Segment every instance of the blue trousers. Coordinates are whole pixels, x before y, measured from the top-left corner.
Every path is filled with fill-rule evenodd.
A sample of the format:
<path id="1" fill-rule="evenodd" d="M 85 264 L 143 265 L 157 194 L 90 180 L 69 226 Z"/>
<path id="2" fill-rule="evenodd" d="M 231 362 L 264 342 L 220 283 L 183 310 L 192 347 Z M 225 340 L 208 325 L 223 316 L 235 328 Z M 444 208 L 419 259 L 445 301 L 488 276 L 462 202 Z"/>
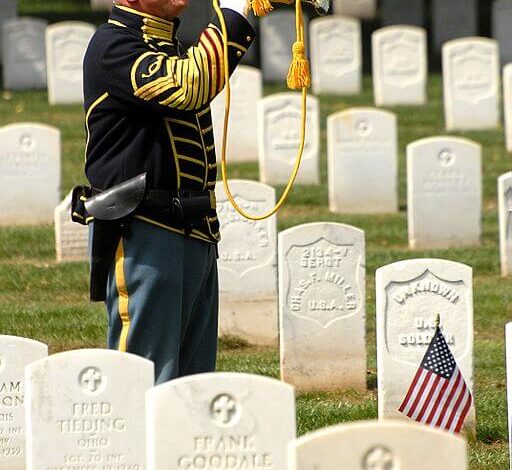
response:
<path id="1" fill-rule="evenodd" d="M 122 238 L 117 249 L 115 261 L 109 275 L 106 304 L 108 315 L 108 348 L 136 354 L 154 361 L 156 384 L 189 374 L 214 371 L 216 363 L 218 316 L 218 282 L 216 249 L 214 245 L 181 235 L 136 219 L 132 222 L 130 235 Z"/>

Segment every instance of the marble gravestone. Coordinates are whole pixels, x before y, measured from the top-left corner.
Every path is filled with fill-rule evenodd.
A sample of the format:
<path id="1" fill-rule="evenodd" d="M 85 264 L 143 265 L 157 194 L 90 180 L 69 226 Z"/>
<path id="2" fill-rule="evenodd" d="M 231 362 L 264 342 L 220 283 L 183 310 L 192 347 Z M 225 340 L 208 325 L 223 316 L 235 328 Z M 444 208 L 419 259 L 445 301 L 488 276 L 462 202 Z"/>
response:
<path id="1" fill-rule="evenodd" d="M 354 18 L 335 16 L 313 19 L 310 24 L 312 88 L 315 94 L 325 94 L 348 95 L 361 93 L 362 85 L 362 50 L 361 27 L 360 21 Z"/>
<path id="2" fill-rule="evenodd" d="M 255 68 L 247 66 L 238 66 L 230 79 L 231 87 L 231 104 L 228 137 L 227 154 L 227 162 L 237 162 L 258 161 L 258 103 L 263 95 L 263 83 L 261 71 Z M 212 116 L 214 128 L 215 141 L 217 145 L 217 156 L 220 161 L 223 139 L 225 107 L 225 91 L 215 98 L 211 104 Z"/>
<path id="3" fill-rule="evenodd" d="M 113 0 L 91 0 L 91 9 L 97 11 L 111 11 L 113 6 Z"/>
<path id="4" fill-rule="evenodd" d="M 223 185 L 219 184 L 216 189 L 217 211 L 222 231 L 222 238 L 219 244 L 219 261 L 220 321 L 219 330 L 221 334 L 239 337 L 252 344 L 277 346 L 278 337 L 277 290 L 277 239 L 276 216 L 260 221 L 253 221 L 239 215 L 229 201 Z M 253 215 L 259 215 L 269 211 L 274 207 L 276 200 L 275 189 L 262 183 L 243 180 L 230 180 L 229 184 L 232 195 L 241 208 Z"/>
<path id="5" fill-rule="evenodd" d="M 411 26 L 392 26 L 376 30 L 372 35 L 373 73 L 373 85 L 376 106 L 417 105 L 426 104 L 427 97 L 426 88 L 428 76 L 427 39 L 426 31 L 422 28 Z"/>
<path id="6" fill-rule="evenodd" d="M 404 25 L 423 26 L 425 22 L 424 0 L 382 0 L 380 9 L 381 15 L 381 22 L 383 26 L 398 25 Z"/>
<path id="7" fill-rule="evenodd" d="M 511 466 L 512 464 L 512 321 L 506 324 L 505 332 L 506 338 L 505 342 L 506 348 L 506 365 L 507 387 L 508 429 L 509 431 L 509 455 Z"/>
<path id="8" fill-rule="evenodd" d="M 300 145 L 302 117 L 302 98 L 300 93 L 286 92 L 268 96 L 260 101 L 258 110 L 259 120 L 258 130 L 259 134 L 259 164 L 260 180 L 264 183 L 272 185 L 286 184 L 292 173 Z M 308 96 L 307 103 L 306 141 L 301 166 L 296 180 L 296 184 L 319 184 L 320 180 L 319 169 L 320 136 L 319 107 L 319 102 L 316 97 Z"/>
<path id="9" fill-rule="evenodd" d="M 18 14 L 17 9 L 17 0 L 0 0 L 0 13 L 1 11 L 0 20 L 0 64 L 2 61 L 2 49 L 3 51 L 2 42 L 2 32 L 3 24 L 8 21 L 17 17 Z"/>
<path id="10" fill-rule="evenodd" d="M 54 215 L 55 239 L 56 252 L 57 262 L 76 261 L 88 261 L 88 227 L 82 225 L 71 220 L 71 210 L 72 192 L 70 192 L 62 202 L 55 208 Z"/>
<path id="11" fill-rule="evenodd" d="M 377 11 L 377 0 L 333 0 L 333 11 L 335 15 L 343 15 L 350 16 L 363 19 L 371 19 L 375 18 Z"/>
<path id="12" fill-rule="evenodd" d="M 501 273 L 503 277 L 512 276 L 512 171 L 501 175 L 498 179 L 498 202 L 499 224 L 500 255 L 501 265 Z"/>
<path id="13" fill-rule="evenodd" d="M 3 22 L 2 32 L 3 61 L 3 85 L 5 89 L 12 90 L 44 89 L 47 83 L 45 37 L 45 31 L 48 23 L 44 20 L 24 17 Z"/>
<path id="14" fill-rule="evenodd" d="M 482 227 L 482 188 L 481 145 L 463 138 L 445 137 L 432 137 L 411 143 L 407 149 L 407 205 L 409 236 L 409 244 L 412 249 L 424 249 L 472 246 L 479 245 Z"/>
<path id="15" fill-rule="evenodd" d="M 492 30 L 494 39 L 498 41 L 500 53 L 500 58 L 502 66 L 512 62 L 512 33 L 510 29 L 510 25 L 512 21 L 512 0 L 495 0 L 492 6 Z"/>
<path id="16" fill-rule="evenodd" d="M 147 394 L 147 414 L 148 470 L 177 469 L 287 469 L 287 444 L 294 439 L 296 434 L 295 413 L 295 399 L 293 387 L 270 378 L 240 373 L 211 373 L 195 375 L 177 379 L 151 389 Z"/>
<path id="17" fill-rule="evenodd" d="M 265 82 L 281 82 L 285 81 L 288 73 L 292 56 L 292 46 L 296 39 L 295 14 L 292 10 L 283 10 L 274 12 L 264 17 L 260 21 L 260 42 L 261 46 L 260 51 L 263 76 Z M 305 32 L 308 32 L 308 23 L 306 15 L 305 18 Z"/>
<path id="18" fill-rule="evenodd" d="M 509 64 L 504 67 L 503 72 L 503 88 L 504 96 L 503 100 L 504 104 L 504 122 L 506 143 L 506 147 L 508 152 L 512 152 L 512 64 Z"/>
<path id="19" fill-rule="evenodd" d="M 90 40 L 95 31 L 95 25 L 77 21 L 70 21 L 51 24 L 46 31 L 46 43 L 48 90 L 49 103 L 52 105 L 82 103 L 83 99 L 83 59 Z"/>
<path id="20" fill-rule="evenodd" d="M 376 308 L 378 388 L 379 419 L 409 419 L 397 410 L 404 399 L 432 338 L 435 333 L 436 315 L 440 313 L 440 324 L 447 343 L 469 388 L 473 391 L 473 305 L 472 268 L 463 264 L 439 259 L 412 259 L 391 264 L 380 268 L 376 273 Z M 465 429 L 474 430 L 475 418 L 474 407 L 465 421 Z"/>
<path id="21" fill-rule="evenodd" d="M 496 128 L 499 124 L 499 94 L 500 78 L 498 48 L 496 41 L 486 38 L 466 38 L 448 42 L 443 47 L 443 86 L 445 121 L 447 130 L 480 130 Z"/>
<path id="22" fill-rule="evenodd" d="M 51 223 L 55 206 L 59 203 L 61 154 L 60 139 L 60 130 L 43 124 L 21 123 L 0 127 L 0 186 L 2 190 L 0 194 L 0 226 Z"/>
<path id="23" fill-rule="evenodd" d="M 26 368 L 27 470 L 75 468 L 100 469 L 145 469 L 145 442 L 144 438 L 145 414 L 144 396 L 147 390 L 153 386 L 154 375 L 152 362 L 131 354 L 99 349 L 95 350 L 78 350 L 57 354 L 35 362 Z"/>
<path id="24" fill-rule="evenodd" d="M 302 391 L 327 391 L 347 389 L 366 390 L 365 298 L 365 236 L 362 230 L 346 225 L 334 223 L 311 223 L 293 227 L 280 233 L 278 237 L 280 344 L 281 378 Z"/>
<path id="25" fill-rule="evenodd" d="M 433 46 L 438 54 L 444 43 L 455 39 L 474 36 L 478 34 L 478 0 L 432 0 L 432 28 Z"/>
<path id="26" fill-rule="evenodd" d="M 365 421 L 342 424 L 318 430 L 305 435 L 293 442 L 289 447 L 289 461 L 288 470 L 340 470 L 340 462 L 344 462 L 341 468 L 349 470 L 433 470 L 467 470 L 467 445 L 463 438 L 438 430 L 419 425 L 413 422 L 407 423 L 389 420 L 384 422 L 372 421 Z"/>
<path id="27" fill-rule="evenodd" d="M 25 421 L 24 398 L 25 389 L 24 376 L 24 368 L 29 364 L 48 355 L 48 346 L 42 343 L 25 338 L 0 335 L 0 470 L 25 470 Z"/>
<path id="28" fill-rule="evenodd" d="M 341 111 L 328 117 L 327 131 L 329 206 L 332 213 L 385 213 L 398 211 L 398 141 L 396 116 L 392 113 L 371 108 L 353 108 L 346 111 Z"/>

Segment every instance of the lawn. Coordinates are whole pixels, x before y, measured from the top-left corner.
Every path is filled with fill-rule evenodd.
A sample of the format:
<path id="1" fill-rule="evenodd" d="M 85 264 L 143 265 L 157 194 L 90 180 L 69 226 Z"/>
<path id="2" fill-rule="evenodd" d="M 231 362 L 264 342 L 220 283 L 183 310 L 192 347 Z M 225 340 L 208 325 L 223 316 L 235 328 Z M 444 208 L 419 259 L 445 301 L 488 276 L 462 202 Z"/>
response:
<path id="1" fill-rule="evenodd" d="M 325 96 L 321 98 L 322 149 L 321 156 L 322 185 L 316 187 L 297 187 L 278 217 L 279 230 L 304 222 L 335 221 L 350 224 L 365 230 L 367 246 L 367 299 L 368 393 L 347 392 L 298 395 L 298 433 L 302 433 L 339 422 L 375 418 L 377 414 L 375 339 L 374 274 L 378 267 L 403 259 L 421 257 L 438 257 L 470 264 L 474 270 L 475 328 L 475 360 L 477 423 L 477 439 L 470 443 L 471 469 L 508 469 L 504 349 L 504 323 L 512 317 L 512 293 L 509 281 L 499 276 L 498 231 L 496 201 L 496 178 L 510 169 L 510 158 L 505 151 L 503 129 L 486 132 L 470 132 L 462 134 L 483 146 L 484 188 L 483 238 L 481 248 L 426 251 L 410 251 L 407 244 L 405 160 L 406 145 L 416 139 L 444 134 L 440 76 L 432 75 L 429 82 L 429 104 L 420 108 L 396 108 L 399 124 L 400 172 L 400 214 L 381 216 L 331 215 L 327 203 L 325 125 L 327 115 L 351 106 L 373 106 L 371 79 L 365 76 L 363 93 L 358 97 L 342 98 Z M 106 324 L 103 306 L 88 303 L 87 292 L 88 269 L 85 263 L 55 264 L 53 226 L 0 228 L 0 333 L 34 338 L 48 343 L 52 352 L 81 347 L 101 347 L 105 344 Z M 0 125 L 24 121 L 45 123 L 59 128 L 63 135 L 62 196 L 74 185 L 84 181 L 83 170 L 84 136 L 83 111 L 80 106 L 48 106 L 46 92 L 2 93 L 0 97 Z M 278 351 L 273 349 L 253 349 L 235 341 L 221 341 L 219 369 L 279 376 Z M 105 16 L 91 13 L 85 0 L 20 0 L 21 14 L 46 17 L 51 21 L 75 18 L 98 22 Z M 232 165 L 230 177 L 258 178 L 257 164 Z M 281 87 L 266 87 L 266 93 L 281 91 Z"/>

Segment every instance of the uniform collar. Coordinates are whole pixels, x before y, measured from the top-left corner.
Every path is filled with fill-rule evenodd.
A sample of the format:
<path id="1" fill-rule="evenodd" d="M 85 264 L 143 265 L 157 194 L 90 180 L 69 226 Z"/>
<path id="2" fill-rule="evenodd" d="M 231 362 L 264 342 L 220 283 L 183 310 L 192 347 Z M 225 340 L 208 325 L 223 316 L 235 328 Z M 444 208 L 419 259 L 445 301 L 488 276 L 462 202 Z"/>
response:
<path id="1" fill-rule="evenodd" d="M 109 23 L 138 30 L 143 35 L 144 39 L 150 39 L 168 41 L 174 41 L 180 20 L 176 18 L 172 21 L 167 20 L 120 5 L 114 5 L 112 12 L 110 16 Z"/>

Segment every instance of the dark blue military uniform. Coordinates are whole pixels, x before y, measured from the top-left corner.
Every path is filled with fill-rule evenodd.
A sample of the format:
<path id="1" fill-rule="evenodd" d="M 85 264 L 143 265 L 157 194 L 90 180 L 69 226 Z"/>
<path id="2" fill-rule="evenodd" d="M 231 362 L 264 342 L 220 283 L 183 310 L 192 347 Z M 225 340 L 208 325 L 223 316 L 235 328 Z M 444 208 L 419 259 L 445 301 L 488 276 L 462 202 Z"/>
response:
<path id="1" fill-rule="evenodd" d="M 91 41 L 84 62 L 84 88 L 87 132 L 86 173 L 92 187 L 99 192 L 146 172 L 148 189 L 153 192 L 197 193 L 209 195 L 212 202 L 217 172 L 210 103 L 225 84 L 223 40 L 219 27 L 214 20 L 201 34 L 198 43 L 183 51 L 176 37 L 179 20 L 168 21 L 121 6 L 114 6 L 109 22 L 101 26 Z M 216 244 L 219 240 L 219 224 L 213 202 L 207 213 L 186 224 L 169 209 L 142 204 L 137 210 L 124 236 L 120 239 L 111 268 L 106 291 L 106 301 L 109 318 L 108 347 L 139 354 L 154 361 L 158 383 L 186 374 L 214 370 L 217 335 L 217 285 Z M 232 72 L 254 39 L 254 31 L 247 20 L 233 10 L 223 9 L 229 36 L 229 64 Z"/>

